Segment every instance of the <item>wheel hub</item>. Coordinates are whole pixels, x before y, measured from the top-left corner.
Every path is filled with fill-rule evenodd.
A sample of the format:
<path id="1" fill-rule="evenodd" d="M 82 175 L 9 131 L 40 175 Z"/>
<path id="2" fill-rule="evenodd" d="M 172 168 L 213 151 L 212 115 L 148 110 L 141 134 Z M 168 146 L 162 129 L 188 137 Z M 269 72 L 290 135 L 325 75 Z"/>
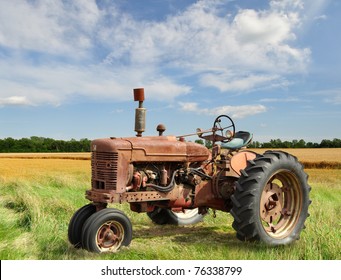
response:
<path id="1" fill-rule="evenodd" d="M 274 183 L 270 183 L 264 188 L 263 192 L 260 205 L 260 213 L 262 220 L 269 224 L 273 224 L 274 222 L 280 218 L 283 208 L 283 192 L 281 187 Z"/>
<path id="2" fill-rule="evenodd" d="M 97 243 L 100 248 L 108 248 L 112 249 L 118 247 L 120 247 L 119 246 L 123 239 L 123 229 L 120 225 L 115 223 L 116 222 L 111 222 L 104 224 L 98 232 L 97 239 Z"/>

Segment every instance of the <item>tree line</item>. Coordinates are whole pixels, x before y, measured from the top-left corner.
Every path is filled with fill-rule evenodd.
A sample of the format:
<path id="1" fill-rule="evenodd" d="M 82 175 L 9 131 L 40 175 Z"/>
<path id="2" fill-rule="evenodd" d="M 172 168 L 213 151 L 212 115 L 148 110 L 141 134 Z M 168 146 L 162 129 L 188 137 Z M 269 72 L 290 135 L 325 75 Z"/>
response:
<path id="1" fill-rule="evenodd" d="M 10 138 L 0 139 L 0 153 L 21 153 L 28 152 L 32 153 L 39 152 L 90 152 L 90 146 L 91 140 L 87 139 L 88 138 L 77 140 L 73 139 L 69 140 L 57 140 L 50 138 L 33 136 L 29 138 L 14 139 Z M 301 140 L 283 141 L 279 139 L 273 139 L 268 142 L 262 143 L 258 141 L 254 141 L 247 147 L 252 148 L 341 148 L 341 139 L 335 138 L 333 140 L 323 139 L 320 143 L 306 142 L 302 139 Z M 213 144 L 209 141 L 204 141 L 200 139 L 194 142 L 204 145 L 210 149 Z"/>
<path id="2" fill-rule="evenodd" d="M 341 139 L 335 138 L 333 140 L 323 139 L 320 143 L 312 142 L 307 142 L 302 139 L 298 140 L 286 141 L 282 141 L 279 139 L 273 139 L 268 142 L 261 143 L 257 141 L 252 142 L 250 146 L 248 147 L 255 148 L 341 148 Z"/>
<path id="3" fill-rule="evenodd" d="M 33 136 L 29 138 L 14 139 L 10 137 L 4 139 L 0 139 L 0 153 L 18 153 L 31 152 L 29 153 L 43 152 L 47 153 L 52 152 L 90 152 L 90 144 L 91 140 L 84 138 L 86 139 L 74 140 L 76 139 L 66 140 L 57 140 L 48 138 Z"/>

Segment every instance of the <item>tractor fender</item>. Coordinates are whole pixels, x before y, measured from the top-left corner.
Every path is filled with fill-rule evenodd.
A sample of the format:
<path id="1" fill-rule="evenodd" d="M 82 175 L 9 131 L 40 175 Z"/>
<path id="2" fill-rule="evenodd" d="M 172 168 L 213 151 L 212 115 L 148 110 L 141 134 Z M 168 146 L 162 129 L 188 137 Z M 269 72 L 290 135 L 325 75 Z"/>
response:
<path id="1" fill-rule="evenodd" d="M 256 158 L 257 155 L 258 154 L 252 151 L 244 150 L 245 151 L 241 151 L 232 156 L 230 163 L 231 167 L 232 170 L 240 176 L 241 176 L 241 170 L 244 170 L 247 166 L 247 162 Z"/>

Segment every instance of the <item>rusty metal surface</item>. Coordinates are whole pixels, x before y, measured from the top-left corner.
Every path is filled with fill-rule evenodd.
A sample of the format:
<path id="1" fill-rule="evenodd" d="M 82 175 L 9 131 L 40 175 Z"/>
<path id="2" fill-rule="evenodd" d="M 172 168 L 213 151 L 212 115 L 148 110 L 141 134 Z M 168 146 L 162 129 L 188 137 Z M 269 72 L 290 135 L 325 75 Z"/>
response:
<path id="1" fill-rule="evenodd" d="M 202 145 L 185 141 L 184 137 L 164 136 L 165 126 L 161 124 L 157 126 L 158 136 L 142 136 L 145 126 L 145 108 L 143 108 L 143 102 L 145 98 L 143 88 L 134 89 L 134 100 L 139 102 L 135 117 L 135 129 L 138 137 L 118 138 L 114 137 L 94 140 L 91 144 L 92 160 L 91 164 L 92 170 L 92 189 L 86 192 L 86 198 L 96 203 L 130 203 L 133 211 L 149 211 L 159 203 L 170 209 L 189 209 L 195 207 L 208 207 L 229 212 L 229 200 L 234 191 L 235 182 L 240 175 L 240 170 L 247 166 L 247 161 L 255 158 L 257 154 L 247 151 L 240 151 L 223 155 L 219 145 L 215 145 L 212 152 Z M 226 139 L 214 132 L 214 141 Z M 206 131 L 200 130 L 197 134 L 201 134 Z M 215 131 L 215 127 L 207 131 Z"/>
<path id="2" fill-rule="evenodd" d="M 257 154 L 255 152 L 247 151 L 240 151 L 231 158 L 231 162 L 230 163 L 232 170 L 238 174 L 240 177 L 241 173 L 240 171 L 245 169 L 247 165 L 247 161 L 255 159 Z"/>
<path id="3" fill-rule="evenodd" d="M 290 171 L 286 170 L 279 170 L 267 183 L 262 192 L 260 200 L 260 206 L 259 210 L 263 228 L 271 236 L 277 238 L 283 238 L 288 236 L 294 229 L 299 218 L 300 210 L 302 206 L 302 194 L 300 188 L 299 183 Z"/>
<path id="4" fill-rule="evenodd" d="M 179 141 L 173 136 L 160 136 L 156 137 L 144 137 L 139 139 L 135 138 L 129 140 L 132 144 L 133 150 L 132 161 L 136 162 L 143 161 L 163 161 L 186 162 L 203 161 L 208 159 L 210 153 L 209 152 L 206 147 L 196 143 Z"/>
<path id="5" fill-rule="evenodd" d="M 122 193 L 125 192 L 125 184 L 127 181 L 128 176 L 129 168 L 128 168 L 131 157 L 131 144 L 127 141 L 120 139 L 106 139 L 97 140 L 93 141 L 91 145 L 92 151 L 92 160 L 91 164 L 92 168 L 92 188 L 97 189 L 108 189 L 114 190 L 118 193 Z M 114 141 L 117 145 L 112 145 Z"/>
<path id="6" fill-rule="evenodd" d="M 144 89 L 142 88 L 137 88 L 139 89 L 134 89 L 134 100 L 139 102 L 139 104 L 138 108 L 135 109 L 135 130 L 137 133 L 136 137 L 142 137 L 142 133 L 145 131 L 146 121 L 146 110 L 147 109 L 143 108 L 144 94 Z"/>
<path id="7" fill-rule="evenodd" d="M 159 124 L 156 128 L 156 129 L 159 133 L 159 137 L 160 135 L 161 137 L 166 129 L 165 125 L 163 124 Z"/>
<path id="8" fill-rule="evenodd" d="M 194 207 L 207 207 L 212 208 L 218 210 L 226 211 L 225 200 L 222 198 L 214 194 L 213 190 L 212 181 L 210 181 L 205 184 L 202 184 L 196 188 L 195 193 L 195 202 Z"/>
<path id="9" fill-rule="evenodd" d="M 134 202 L 157 201 L 163 200 L 167 200 L 172 201 L 170 205 L 179 206 L 179 205 L 188 207 L 193 203 L 188 203 L 189 199 L 190 191 L 181 185 L 177 185 L 171 192 L 164 193 L 157 191 L 144 191 L 128 192 L 120 194 L 114 191 L 110 190 L 104 190 L 94 189 L 86 191 L 86 198 L 95 202 L 112 203 Z M 181 202 L 185 202 L 184 204 Z"/>
<path id="10" fill-rule="evenodd" d="M 103 152 L 118 152 L 119 154 L 124 153 L 128 156 L 131 162 L 165 162 L 169 161 L 176 162 L 188 162 L 203 161 L 209 159 L 210 153 L 208 149 L 202 145 L 190 142 L 186 142 L 178 141 L 175 136 L 149 136 L 147 137 L 121 138 L 100 139 L 92 141 L 92 151 Z"/>
<path id="11" fill-rule="evenodd" d="M 92 187 L 95 189 L 107 189 L 116 190 L 117 185 L 118 165 L 118 153 L 116 152 L 111 153 L 105 152 L 93 152 L 91 156 L 92 181 Z"/>
<path id="12" fill-rule="evenodd" d="M 134 100 L 135 101 L 143 101 L 145 100 L 144 89 L 145 88 L 137 88 L 133 90 Z"/>
<path id="13" fill-rule="evenodd" d="M 149 191 L 139 189 L 150 185 L 146 183 L 148 179 L 144 172 L 152 172 L 147 170 L 142 173 L 133 170 L 151 162 L 163 164 L 169 162 L 168 168 L 160 167 L 160 184 L 166 185 L 168 177 L 175 172 L 176 163 L 185 165 L 191 162 L 207 162 L 211 157 L 210 151 L 205 147 L 195 143 L 179 141 L 173 136 L 151 136 L 147 137 L 99 139 L 92 142 L 92 190 L 87 192 L 87 198 L 92 201 L 106 203 L 136 203 L 162 201 L 169 200 L 168 206 L 175 208 L 180 207 L 189 208 L 206 206 L 225 211 L 230 210 L 226 205 L 226 201 L 233 192 L 233 182 L 240 174 L 240 170 L 246 167 L 247 161 L 256 157 L 255 153 L 247 151 L 241 151 L 234 154 L 230 157 L 215 163 L 219 169 L 215 169 L 213 163 L 206 165 L 203 170 L 209 175 L 203 181 L 198 177 L 188 181 L 191 185 L 196 186 L 192 198 L 189 193 L 184 196 L 184 188 L 180 189 L 178 185 L 172 192 Z M 235 177 L 230 183 L 229 176 Z M 213 176 L 211 181 L 206 179 Z M 221 150 L 217 150 L 218 155 Z M 219 175 L 219 179 L 214 179 Z"/>
<path id="14" fill-rule="evenodd" d="M 261 199 L 260 206 L 260 213 L 261 217 L 266 223 L 271 224 L 278 218 L 281 216 L 281 212 L 283 208 L 283 192 L 281 187 L 274 183 L 270 183 L 264 188 Z"/>

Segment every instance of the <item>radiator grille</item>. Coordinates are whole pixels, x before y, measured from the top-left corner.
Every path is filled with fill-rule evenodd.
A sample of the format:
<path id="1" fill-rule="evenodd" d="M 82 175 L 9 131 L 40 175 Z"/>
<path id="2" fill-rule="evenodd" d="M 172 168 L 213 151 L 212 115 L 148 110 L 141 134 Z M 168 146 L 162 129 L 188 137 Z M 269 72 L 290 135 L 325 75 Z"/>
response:
<path id="1" fill-rule="evenodd" d="M 117 173 L 118 153 L 108 152 L 93 152 L 91 157 L 92 175 L 92 188 L 97 189 L 105 189 L 116 190 L 117 182 Z"/>

